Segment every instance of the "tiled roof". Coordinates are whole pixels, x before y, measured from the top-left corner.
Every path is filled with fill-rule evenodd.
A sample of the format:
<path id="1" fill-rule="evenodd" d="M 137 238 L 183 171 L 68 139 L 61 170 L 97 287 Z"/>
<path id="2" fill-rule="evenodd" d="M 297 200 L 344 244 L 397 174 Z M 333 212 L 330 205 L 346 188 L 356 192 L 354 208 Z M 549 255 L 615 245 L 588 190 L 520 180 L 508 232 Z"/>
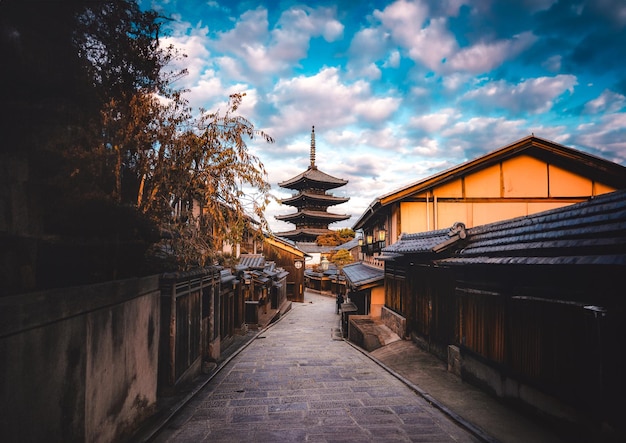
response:
<path id="1" fill-rule="evenodd" d="M 459 252 L 452 257 L 439 261 L 448 264 L 476 264 L 480 263 L 517 264 L 611 264 L 624 265 L 626 261 L 626 191 L 617 191 L 596 197 L 584 202 L 532 215 L 476 227 L 468 230 L 468 241 Z"/>
<path id="2" fill-rule="evenodd" d="M 316 210 L 304 209 L 293 213 L 281 215 L 277 215 L 274 217 L 278 220 L 283 220 L 287 221 L 292 220 L 299 218 L 312 220 L 319 219 L 327 221 L 337 221 L 344 220 L 350 218 L 350 215 L 330 213 L 331 212 Z"/>
<path id="3" fill-rule="evenodd" d="M 332 247 L 328 246 L 320 246 L 316 244 L 318 243 L 312 242 L 298 242 L 297 244 L 299 249 L 306 253 L 328 253 L 332 251 Z"/>
<path id="4" fill-rule="evenodd" d="M 437 253 L 447 248 L 460 240 L 462 240 L 466 237 L 465 226 L 461 223 L 456 223 L 450 228 L 411 234 L 403 234 L 397 242 L 383 249 L 383 256 L 395 256 L 398 254 L 412 254 Z"/>
<path id="5" fill-rule="evenodd" d="M 318 236 L 330 233 L 333 231 L 326 228 L 301 228 L 293 230 L 275 233 L 276 236 L 283 237 L 288 239 L 293 237 L 297 237 L 301 235 L 305 235 L 317 237 Z M 309 243 L 307 242 L 297 242 L 296 240 L 296 244 L 303 243 Z"/>
<path id="6" fill-rule="evenodd" d="M 239 266 L 242 267 L 244 266 L 250 268 L 261 268 L 261 269 L 265 267 L 265 257 L 261 254 L 242 254 L 240 257 Z"/>
<path id="7" fill-rule="evenodd" d="M 340 187 L 348 183 L 347 180 L 337 178 L 323 172 L 315 167 L 309 167 L 306 171 L 292 178 L 279 183 L 278 184 L 281 188 L 296 189 L 304 187 L 309 187 L 311 182 L 313 182 L 319 185 L 321 184 L 324 189 L 330 189 Z"/>
<path id="8" fill-rule="evenodd" d="M 338 251 L 342 249 L 350 251 L 352 249 L 359 246 L 359 241 L 358 237 L 340 245 L 333 247 L 332 248 L 333 251 Z"/>
<path id="9" fill-rule="evenodd" d="M 309 200 L 315 202 L 324 202 L 327 206 L 331 206 L 349 201 L 350 197 L 340 197 L 334 196 L 330 194 L 324 193 L 316 193 L 304 191 L 293 196 L 283 199 L 281 199 L 281 203 L 291 206 L 299 206 L 299 203 L 305 201 Z"/>
<path id="10" fill-rule="evenodd" d="M 350 264 L 343 267 L 343 273 L 351 286 L 356 287 L 362 286 L 366 284 L 374 283 L 383 280 L 384 276 L 384 269 L 370 266 L 361 262 L 356 263 Z"/>

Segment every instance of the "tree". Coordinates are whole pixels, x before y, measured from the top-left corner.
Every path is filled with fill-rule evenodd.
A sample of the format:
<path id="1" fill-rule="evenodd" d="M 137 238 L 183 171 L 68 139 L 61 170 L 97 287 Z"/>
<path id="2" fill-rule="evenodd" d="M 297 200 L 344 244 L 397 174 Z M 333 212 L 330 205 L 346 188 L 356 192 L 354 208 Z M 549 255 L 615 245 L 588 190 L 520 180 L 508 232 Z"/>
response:
<path id="1" fill-rule="evenodd" d="M 161 146 L 152 171 L 152 179 L 143 187 L 142 206 L 143 211 L 158 211 L 164 202 L 171 210 L 169 216 L 165 213 L 161 219 L 164 229 L 171 233 L 167 241 L 168 248 L 174 251 L 187 251 L 183 254 L 178 253 L 180 267 L 202 266 L 214 257 L 214 251 L 225 241 L 236 243 L 241 241 L 245 229 L 250 227 L 248 220 L 252 217 L 260 221 L 259 232 L 268 226 L 263 213 L 270 198 L 269 193 L 270 187 L 264 167 L 260 160 L 247 150 L 246 139 L 260 138 L 267 142 L 273 142 L 272 138 L 262 131 L 256 130 L 250 121 L 235 114 L 245 94 L 232 94 L 225 113 L 216 112 L 202 114 L 194 123 L 193 128 L 184 132 L 167 147 Z"/>
<path id="2" fill-rule="evenodd" d="M 327 234 L 324 234 L 317 237 L 316 242 L 319 246 L 338 246 L 347 242 L 355 238 L 355 234 L 353 230 L 349 228 L 343 228 L 338 230 L 333 231 Z"/>
<path id="3" fill-rule="evenodd" d="M 352 263 L 354 259 L 350 252 L 345 249 L 340 249 L 333 254 L 330 258 L 330 262 L 334 263 L 340 270 L 347 264 Z"/>
<path id="4" fill-rule="evenodd" d="M 0 3 L 0 54 L 12 68 L 0 70 L 4 87 L 0 96 L 4 141 L 0 155 L 29 171 L 27 184 L 15 187 L 21 194 L 7 197 L 12 201 L 20 201 L 29 208 L 19 211 L 31 217 L 11 230 L 12 251 L 2 247 L 2 259 L 20 269 L 30 268 L 38 283 L 11 282 L 14 288 L 45 287 L 89 282 L 141 274 L 142 254 L 164 234 L 176 250 L 191 251 L 194 258 L 177 263 L 183 267 L 206 264 L 212 250 L 223 238 L 240 238 L 246 221 L 255 216 L 264 227 L 263 210 L 269 199 L 269 186 L 262 163 L 247 151 L 246 140 L 257 136 L 271 143 L 272 139 L 236 113 L 244 94 L 233 95 L 225 112 L 193 112 L 184 98 L 184 91 L 173 89 L 171 82 L 186 72 L 169 70 L 169 61 L 182 56 L 175 48 L 162 46 L 160 39 L 165 18 L 139 8 L 135 0 L 38 2 L 30 0 L 7 0 Z M 20 274 L 9 270 L 0 277 Z"/>

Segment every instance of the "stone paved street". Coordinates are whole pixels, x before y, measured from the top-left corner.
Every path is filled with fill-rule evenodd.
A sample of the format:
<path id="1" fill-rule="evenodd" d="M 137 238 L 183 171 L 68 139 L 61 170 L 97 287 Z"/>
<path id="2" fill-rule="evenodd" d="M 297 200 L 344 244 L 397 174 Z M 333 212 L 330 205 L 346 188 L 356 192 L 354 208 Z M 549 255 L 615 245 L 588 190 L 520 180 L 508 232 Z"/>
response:
<path id="1" fill-rule="evenodd" d="M 257 338 L 228 364 L 155 438 L 155 442 L 286 442 L 305 441 L 320 442 L 407 441 L 430 442 L 474 442 L 475 438 L 362 353 L 336 336 L 339 318 L 335 313 L 335 299 L 307 292 L 304 304 L 294 303 L 291 311 Z"/>

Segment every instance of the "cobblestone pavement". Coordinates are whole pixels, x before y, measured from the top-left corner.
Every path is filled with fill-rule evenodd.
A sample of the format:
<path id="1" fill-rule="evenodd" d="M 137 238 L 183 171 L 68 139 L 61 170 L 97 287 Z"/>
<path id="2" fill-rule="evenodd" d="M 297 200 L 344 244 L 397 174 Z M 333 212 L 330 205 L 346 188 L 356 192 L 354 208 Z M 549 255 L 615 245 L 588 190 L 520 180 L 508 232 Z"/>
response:
<path id="1" fill-rule="evenodd" d="M 155 438 L 155 442 L 362 442 L 366 441 L 471 442 L 479 441 L 362 353 L 336 337 L 339 317 L 335 312 L 335 299 L 307 292 L 304 303 L 294 303 L 291 312 L 259 336 L 246 348 L 228 363 L 195 398 L 182 409 Z"/>

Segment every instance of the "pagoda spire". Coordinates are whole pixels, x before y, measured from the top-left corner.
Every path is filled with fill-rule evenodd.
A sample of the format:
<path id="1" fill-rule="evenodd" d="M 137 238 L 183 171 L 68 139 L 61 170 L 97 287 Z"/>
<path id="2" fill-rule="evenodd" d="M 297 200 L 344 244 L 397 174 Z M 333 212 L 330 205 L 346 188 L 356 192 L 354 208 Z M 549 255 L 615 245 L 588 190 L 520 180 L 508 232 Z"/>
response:
<path id="1" fill-rule="evenodd" d="M 315 137 L 314 126 L 312 126 L 311 139 L 310 156 L 311 168 L 314 169 L 316 168 L 315 163 Z"/>

